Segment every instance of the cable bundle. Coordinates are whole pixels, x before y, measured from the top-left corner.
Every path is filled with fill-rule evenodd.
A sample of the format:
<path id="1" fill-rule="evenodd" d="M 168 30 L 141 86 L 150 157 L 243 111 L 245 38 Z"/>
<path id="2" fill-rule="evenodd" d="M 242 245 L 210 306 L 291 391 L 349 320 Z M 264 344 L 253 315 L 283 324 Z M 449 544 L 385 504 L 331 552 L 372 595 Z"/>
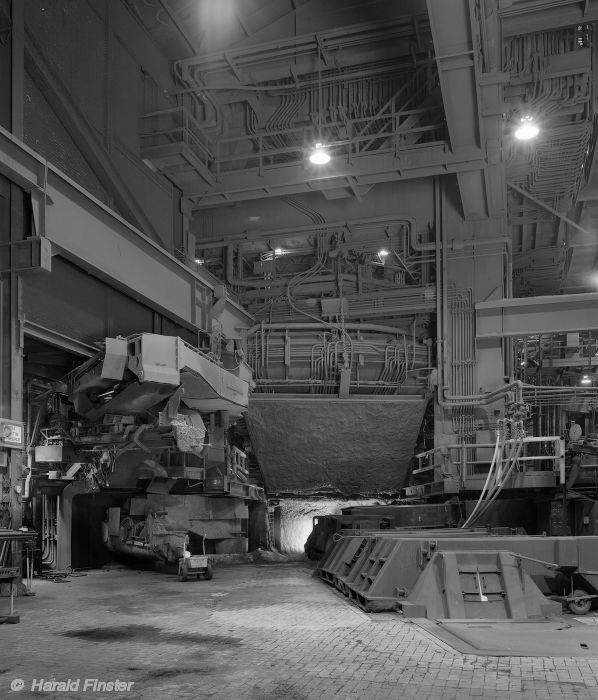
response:
<path id="1" fill-rule="evenodd" d="M 497 427 L 495 448 L 492 460 L 485 483 L 477 503 L 470 515 L 462 526 L 463 528 L 472 527 L 483 515 L 487 514 L 490 507 L 506 484 L 517 464 L 523 448 L 525 433 L 522 420 L 512 421 L 500 420 Z M 507 437 L 510 432 L 512 437 Z"/>

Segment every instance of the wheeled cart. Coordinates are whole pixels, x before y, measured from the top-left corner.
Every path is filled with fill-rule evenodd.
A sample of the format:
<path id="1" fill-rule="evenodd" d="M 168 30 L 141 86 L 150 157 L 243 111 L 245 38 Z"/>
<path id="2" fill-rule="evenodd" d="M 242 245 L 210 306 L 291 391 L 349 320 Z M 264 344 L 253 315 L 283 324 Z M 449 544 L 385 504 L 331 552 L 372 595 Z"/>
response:
<path id="1" fill-rule="evenodd" d="M 208 557 L 205 553 L 205 536 L 202 542 L 203 553 L 200 555 L 192 555 L 188 548 L 188 538 L 186 541 L 183 555 L 179 560 L 178 576 L 180 581 L 187 581 L 190 576 L 197 576 L 198 579 L 204 578 L 207 580 L 211 580 L 213 576 L 213 570 Z"/>
<path id="2" fill-rule="evenodd" d="M 188 580 L 189 576 L 197 576 L 198 579 L 204 578 L 209 581 L 213 576 L 213 571 L 207 555 L 191 555 L 188 557 L 182 557 L 179 561 L 179 570 L 178 572 L 179 580 L 184 582 Z"/>

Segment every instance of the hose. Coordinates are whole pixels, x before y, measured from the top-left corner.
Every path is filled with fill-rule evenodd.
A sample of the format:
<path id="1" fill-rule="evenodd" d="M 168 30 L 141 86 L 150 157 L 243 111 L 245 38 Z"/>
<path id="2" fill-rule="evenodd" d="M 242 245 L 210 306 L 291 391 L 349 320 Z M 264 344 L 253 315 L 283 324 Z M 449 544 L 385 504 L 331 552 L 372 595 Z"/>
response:
<path id="1" fill-rule="evenodd" d="M 491 463 L 486 480 L 479 498 L 472 512 L 466 521 L 462 526 L 462 528 L 466 528 L 477 513 L 483 500 L 489 485 L 500 454 L 500 460 L 502 461 L 506 436 L 506 432 L 499 428 L 497 430 L 495 447 Z"/>
<path id="2" fill-rule="evenodd" d="M 474 523 L 483 515 L 487 512 L 489 507 L 494 501 L 502 490 L 507 482 L 515 466 L 516 466 L 523 447 L 523 437 L 518 439 L 518 440 L 514 456 L 510 456 L 510 462 L 500 482 L 496 483 L 491 491 L 488 492 L 488 495 L 485 501 L 481 506 L 475 518 L 470 517 L 467 522 L 469 524 Z"/>
<path id="3" fill-rule="evenodd" d="M 505 444 L 501 436 L 505 435 L 504 431 L 498 430 L 496 432 L 496 442 L 494 446 L 494 453 L 492 456 L 492 460 L 485 483 L 477 503 L 476 504 L 469 517 L 461 527 L 466 527 L 477 512 L 483 500 L 491 480 L 492 476 L 500 455 L 500 459 L 502 462 L 502 458 Z"/>

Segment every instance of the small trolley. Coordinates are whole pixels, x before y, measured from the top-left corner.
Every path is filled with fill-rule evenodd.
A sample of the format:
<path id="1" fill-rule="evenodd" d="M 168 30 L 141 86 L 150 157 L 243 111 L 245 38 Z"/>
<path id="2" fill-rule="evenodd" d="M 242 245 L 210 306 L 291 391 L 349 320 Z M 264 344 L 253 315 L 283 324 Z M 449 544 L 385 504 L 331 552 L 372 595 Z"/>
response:
<path id="1" fill-rule="evenodd" d="M 203 578 L 207 580 L 211 580 L 213 576 L 213 571 L 212 566 L 209 561 L 209 557 L 205 553 L 205 535 L 202 540 L 202 547 L 203 553 L 198 555 L 191 554 L 189 550 L 189 543 L 186 539 L 183 555 L 179 560 L 178 576 L 179 580 L 183 582 L 187 581 L 190 576 L 197 576 L 197 580 Z"/>

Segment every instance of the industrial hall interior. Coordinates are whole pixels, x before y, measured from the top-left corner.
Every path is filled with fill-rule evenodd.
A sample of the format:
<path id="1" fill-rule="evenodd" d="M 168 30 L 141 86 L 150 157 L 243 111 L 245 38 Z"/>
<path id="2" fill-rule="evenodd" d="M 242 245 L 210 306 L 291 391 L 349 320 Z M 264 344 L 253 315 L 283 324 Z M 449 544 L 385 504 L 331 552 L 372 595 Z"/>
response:
<path id="1" fill-rule="evenodd" d="M 598 699 L 598 117 L 598 0 L 0 0 L 0 697 L 259 700 L 364 699 Z"/>

